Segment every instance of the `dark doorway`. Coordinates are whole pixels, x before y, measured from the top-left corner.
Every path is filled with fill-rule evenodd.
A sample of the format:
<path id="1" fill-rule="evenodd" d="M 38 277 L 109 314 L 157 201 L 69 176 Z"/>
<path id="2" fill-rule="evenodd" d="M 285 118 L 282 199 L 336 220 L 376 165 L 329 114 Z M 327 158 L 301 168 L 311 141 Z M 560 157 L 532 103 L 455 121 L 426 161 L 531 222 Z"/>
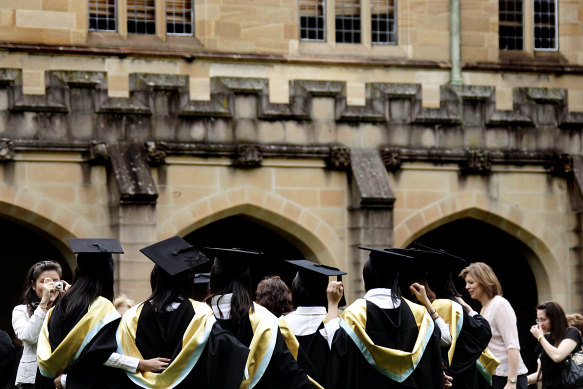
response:
<path id="1" fill-rule="evenodd" d="M 48 241 L 33 230 L 10 220 L 0 218 L 0 236 L 2 236 L 2 249 L 0 253 L 0 260 L 4 265 L 2 273 L 2 285 L 4 298 L 0 304 L 0 329 L 13 334 L 11 319 L 14 306 L 20 304 L 23 285 L 28 269 L 37 262 L 43 260 L 53 260 L 61 264 L 64 273 L 62 278 L 70 282 L 72 281 L 72 272 L 60 251 Z"/>
<path id="2" fill-rule="evenodd" d="M 534 324 L 536 317 L 536 307 L 538 303 L 538 295 L 534 275 L 526 259 L 527 255 L 534 256 L 531 250 L 521 242 L 503 231 L 484 222 L 475 219 L 465 218 L 444 225 L 420 237 L 416 242 L 443 249 L 465 258 L 469 262 L 484 262 L 491 266 L 501 283 L 504 297 L 510 302 L 516 312 L 518 329 L 521 347 L 521 355 L 530 372 L 536 371 L 536 357 L 534 350 L 536 341 L 529 332 L 530 327 Z M 471 300 L 465 289 L 465 284 L 460 277 L 456 277 L 458 291 L 464 296 L 464 300 L 474 307 L 479 312 L 480 303 Z"/>
<path id="3" fill-rule="evenodd" d="M 252 284 L 254 291 L 256 286 L 265 276 L 278 275 L 290 286 L 296 271 L 290 266 L 284 263 L 283 260 L 290 259 L 302 259 L 303 255 L 297 248 L 274 229 L 258 222 L 249 217 L 238 215 L 220 220 L 203 227 L 187 235 L 183 238 L 200 250 L 207 247 L 243 248 L 259 250 L 265 254 L 265 259 L 251 268 Z"/>

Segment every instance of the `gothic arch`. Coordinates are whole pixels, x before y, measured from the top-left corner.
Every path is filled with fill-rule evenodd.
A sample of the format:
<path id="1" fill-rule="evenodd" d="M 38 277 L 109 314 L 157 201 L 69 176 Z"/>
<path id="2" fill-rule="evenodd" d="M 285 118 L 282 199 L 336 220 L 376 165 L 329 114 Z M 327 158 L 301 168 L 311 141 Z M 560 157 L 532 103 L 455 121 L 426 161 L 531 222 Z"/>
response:
<path id="1" fill-rule="evenodd" d="M 473 218 L 494 226 L 514 237 L 532 250 L 533 255 L 527 255 L 527 260 L 535 276 L 539 293 L 540 301 L 548 300 L 559 295 L 564 295 L 565 291 L 557 289 L 565 285 L 569 285 L 567 272 L 556 256 L 567 258 L 567 252 L 562 255 L 559 251 L 561 236 L 550 227 L 537 221 L 535 217 L 527 214 L 518 207 L 504 203 L 477 191 L 470 191 L 457 194 L 427 206 L 404 220 L 395 227 L 395 247 L 405 247 L 426 233 L 436 228 L 456 220 L 464 218 Z"/>
<path id="2" fill-rule="evenodd" d="M 74 233 L 60 223 L 40 213 L 47 204 L 28 204 L 24 203 L 18 205 L 0 201 L 0 216 L 8 220 L 19 224 L 23 226 L 42 237 L 52 244 L 63 256 L 71 269 L 75 269 L 76 264 L 76 260 L 74 256 L 70 251 L 67 239 L 75 237 Z M 46 209 L 54 209 L 52 216 L 56 216 L 59 212 L 60 205 L 52 202 Z M 77 218 L 69 218 L 73 213 L 68 211 L 67 217 L 71 226 L 76 225 Z M 26 205 L 33 205 L 27 209 Z"/>
<path id="3" fill-rule="evenodd" d="M 244 215 L 259 223 L 273 228 L 297 247 L 306 258 L 328 265 L 345 269 L 345 247 L 344 243 L 330 226 L 311 211 L 284 197 L 252 187 L 238 187 L 205 198 L 195 203 L 187 209 L 174 213 L 163 225 L 160 231 L 163 236 L 159 238 L 175 235 L 185 236 L 197 229 L 227 217 L 237 215 Z"/>

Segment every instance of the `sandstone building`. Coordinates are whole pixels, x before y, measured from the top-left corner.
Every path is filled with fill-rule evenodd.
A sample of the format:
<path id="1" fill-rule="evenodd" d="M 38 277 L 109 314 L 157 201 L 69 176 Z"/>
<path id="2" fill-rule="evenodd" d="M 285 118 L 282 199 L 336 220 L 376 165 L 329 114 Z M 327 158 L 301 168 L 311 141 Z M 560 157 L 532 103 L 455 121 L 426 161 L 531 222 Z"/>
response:
<path id="1" fill-rule="evenodd" d="M 349 271 L 346 287 L 349 300 L 362 294 L 360 271 L 364 254 L 357 246 L 406 247 L 418 239 L 491 264 L 500 275 L 506 295 L 516 307 L 526 343 L 536 302 L 555 298 L 570 311 L 583 311 L 581 236 L 583 165 L 583 2 L 575 0 L 446 0 L 0 0 L 0 229 L 4 238 L 1 258 L 10 299 L 2 304 L 2 328 L 9 327 L 9 311 L 16 302 L 25 270 L 39 258 L 53 257 L 67 264 L 67 278 L 75 264 L 66 242 L 69 237 L 118 237 L 127 251 L 118 259 L 117 290 L 137 299 L 147 297 L 150 263 L 137 249 L 176 234 L 200 245 L 240 245 L 263 248 L 276 263 L 283 257 L 304 257 Z"/>

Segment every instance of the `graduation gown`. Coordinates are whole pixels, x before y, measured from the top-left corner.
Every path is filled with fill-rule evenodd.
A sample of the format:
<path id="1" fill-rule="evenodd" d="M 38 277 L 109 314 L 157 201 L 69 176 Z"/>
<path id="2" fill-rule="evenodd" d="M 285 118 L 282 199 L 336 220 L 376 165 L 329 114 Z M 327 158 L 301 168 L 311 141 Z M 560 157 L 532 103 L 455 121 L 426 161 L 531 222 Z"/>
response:
<path id="1" fill-rule="evenodd" d="M 491 338 L 491 330 L 489 324 L 485 318 L 479 315 L 470 316 L 462 307 L 459 303 L 448 299 L 436 299 L 432 304 L 439 314 L 449 326 L 452 339 L 452 343 L 445 357 L 445 361 L 449 367 L 446 372 L 453 378 L 452 388 L 457 389 L 472 389 L 482 387 L 485 383 L 479 374 L 477 362 L 486 348 Z"/>
<path id="2" fill-rule="evenodd" d="M 440 352 L 440 333 L 438 327 L 434 325 L 425 308 L 402 299 L 399 308 L 382 309 L 373 303 L 360 298 L 346 309 L 340 321 L 340 329 L 336 332 L 332 346 L 330 377 L 330 388 L 361 388 L 365 389 L 398 388 L 442 389 L 444 384 Z"/>
<path id="3" fill-rule="evenodd" d="M 47 388 L 54 389 L 54 378 L 61 374 L 67 374 L 67 389 L 111 388 L 115 388 L 114 372 L 118 369 L 102 366 L 116 349 L 115 332 L 119 323 L 120 316 L 110 301 L 102 297 L 98 297 L 89 307 L 81 307 L 65 318 L 60 304 L 48 311 L 40 334 L 37 346 L 37 355 L 39 366 L 36 379 L 36 388 Z"/>
<path id="4" fill-rule="evenodd" d="M 288 348 L 279 328 L 279 319 L 259 304 L 253 303 L 248 316 L 244 318 L 238 326 L 233 325 L 230 319 L 221 319 L 217 320 L 223 328 L 231 333 L 244 345 L 250 348 L 250 352 L 246 364 L 248 375 L 241 384 L 240 389 L 249 389 L 254 388 L 258 389 L 287 388 L 301 389 L 308 388 L 313 389 L 314 385 L 310 381 L 305 371 L 300 367 Z"/>
<path id="5" fill-rule="evenodd" d="M 282 317 L 279 324 L 280 330 L 288 348 L 300 366 L 308 375 L 311 382 L 318 386 L 327 387 L 326 383 L 331 351 L 327 341 L 320 333 L 324 326 L 324 322 L 321 322 L 317 330 L 313 333 L 305 335 L 295 335 L 287 323 L 284 316 Z"/>
<path id="6" fill-rule="evenodd" d="M 117 333 L 118 353 L 142 359 L 162 357 L 171 359 L 171 363 L 163 372 L 133 373 L 123 371 L 121 378 L 126 388 L 225 388 L 238 389 L 242 379 L 249 350 L 239 342 L 216 322 L 212 310 L 206 304 L 190 300 L 183 300 L 174 311 L 155 312 L 149 301 L 134 307 L 124 314 Z"/>

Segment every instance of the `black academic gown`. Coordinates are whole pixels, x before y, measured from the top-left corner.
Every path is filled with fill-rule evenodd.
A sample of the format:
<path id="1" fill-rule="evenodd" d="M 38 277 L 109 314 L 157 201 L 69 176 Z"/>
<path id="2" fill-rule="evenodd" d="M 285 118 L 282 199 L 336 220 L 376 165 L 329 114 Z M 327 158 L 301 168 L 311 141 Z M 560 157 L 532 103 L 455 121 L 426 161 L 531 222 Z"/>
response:
<path id="1" fill-rule="evenodd" d="M 329 387 L 334 389 L 351 388 L 367 389 L 396 388 L 441 389 L 444 385 L 440 349 L 440 331 L 435 325 L 424 353 L 412 374 L 401 383 L 393 380 L 376 370 L 364 357 L 356 345 L 343 328 L 338 329 L 334 337 L 332 346 L 331 367 L 329 374 Z M 407 304 L 403 301 L 397 309 L 382 309 L 373 303 L 366 301 L 366 333 L 376 345 L 409 352 L 413 350 L 419 332 L 413 313 Z"/>
<path id="2" fill-rule="evenodd" d="M 212 328 L 209 338 L 197 362 L 184 379 L 173 388 L 213 388 L 238 389 L 241 382 L 249 350 L 239 342 L 216 322 Z M 155 312 L 150 302 L 145 302 L 139 317 L 136 332 L 136 345 L 144 360 L 159 357 L 167 358 L 174 360 L 182 349 L 183 336 L 195 314 L 194 308 L 189 300 L 184 300 L 175 311 Z M 123 372 L 118 374 L 124 382 L 124 388 L 140 388 L 128 378 L 127 374 Z"/>
<path id="3" fill-rule="evenodd" d="M 297 363 L 307 372 L 307 374 L 317 382 L 325 387 L 328 387 L 326 380 L 327 380 L 327 372 L 329 365 L 331 352 L 327 340 L 320 334 L 320 330 L 324 328 L 324 323 L 321 324 L 316 332 L 308 335 L 296 336 L 299 344 Z"/>
<path id="4" fill-rule="evenodd" d="M 302 389 L 313 389 L 314 385 L 309 380 L 305 371 L 301 368 L 288 349 L 283 337 L 278 328 L 278 332 L 273 353 L 270 362 L 265 371 L 262 377 L 253 389 L 283 389 L 287 388 Z M 218 321 L 223 328 L 231 333 L 243 344 L 248 347 L 251 343 L 254 334 L 249 318 L 245 317 L 239 325 L 235 326 L 230 319 L 222 319 Z"/>
<path id="5" fill-rule="evenodd" d="M 81 353 L 65 370 L 62 374 L 67 374 L 66 384 L 68 389 L 117 388 L 117 383 L 114 377 L 117 369 L 107 367 L 103 365 L 117 348 L 115 335 L 120 318 L 117 318 L 103 327 L 85 347 Z M 88 312 L 88 307 L 81 307 L 65 318 L 61 306 L 57 305 L 54 309 L 48 324 L 49 336 L 49 342 L 52 349 L 56 349 L 75 326 Z M 43 377 L 38 368 L 35 387 L 43 389 L 55 389 L 54 378 Z"/>
<path id="6" fill-rule="evenodd" d="M 457 342 L 451 364 L 447 372 L 453 379 L 453 389 L 473 389 L 482 387 L 486 387 L 486 383 L 480 374 L 477 369 L 476 362 L 489 343 L 491 336 L 491 330 L 488 321 L 480 315 L 475 315 L 472 317 L 463 309 L 463 324 Z"/>

